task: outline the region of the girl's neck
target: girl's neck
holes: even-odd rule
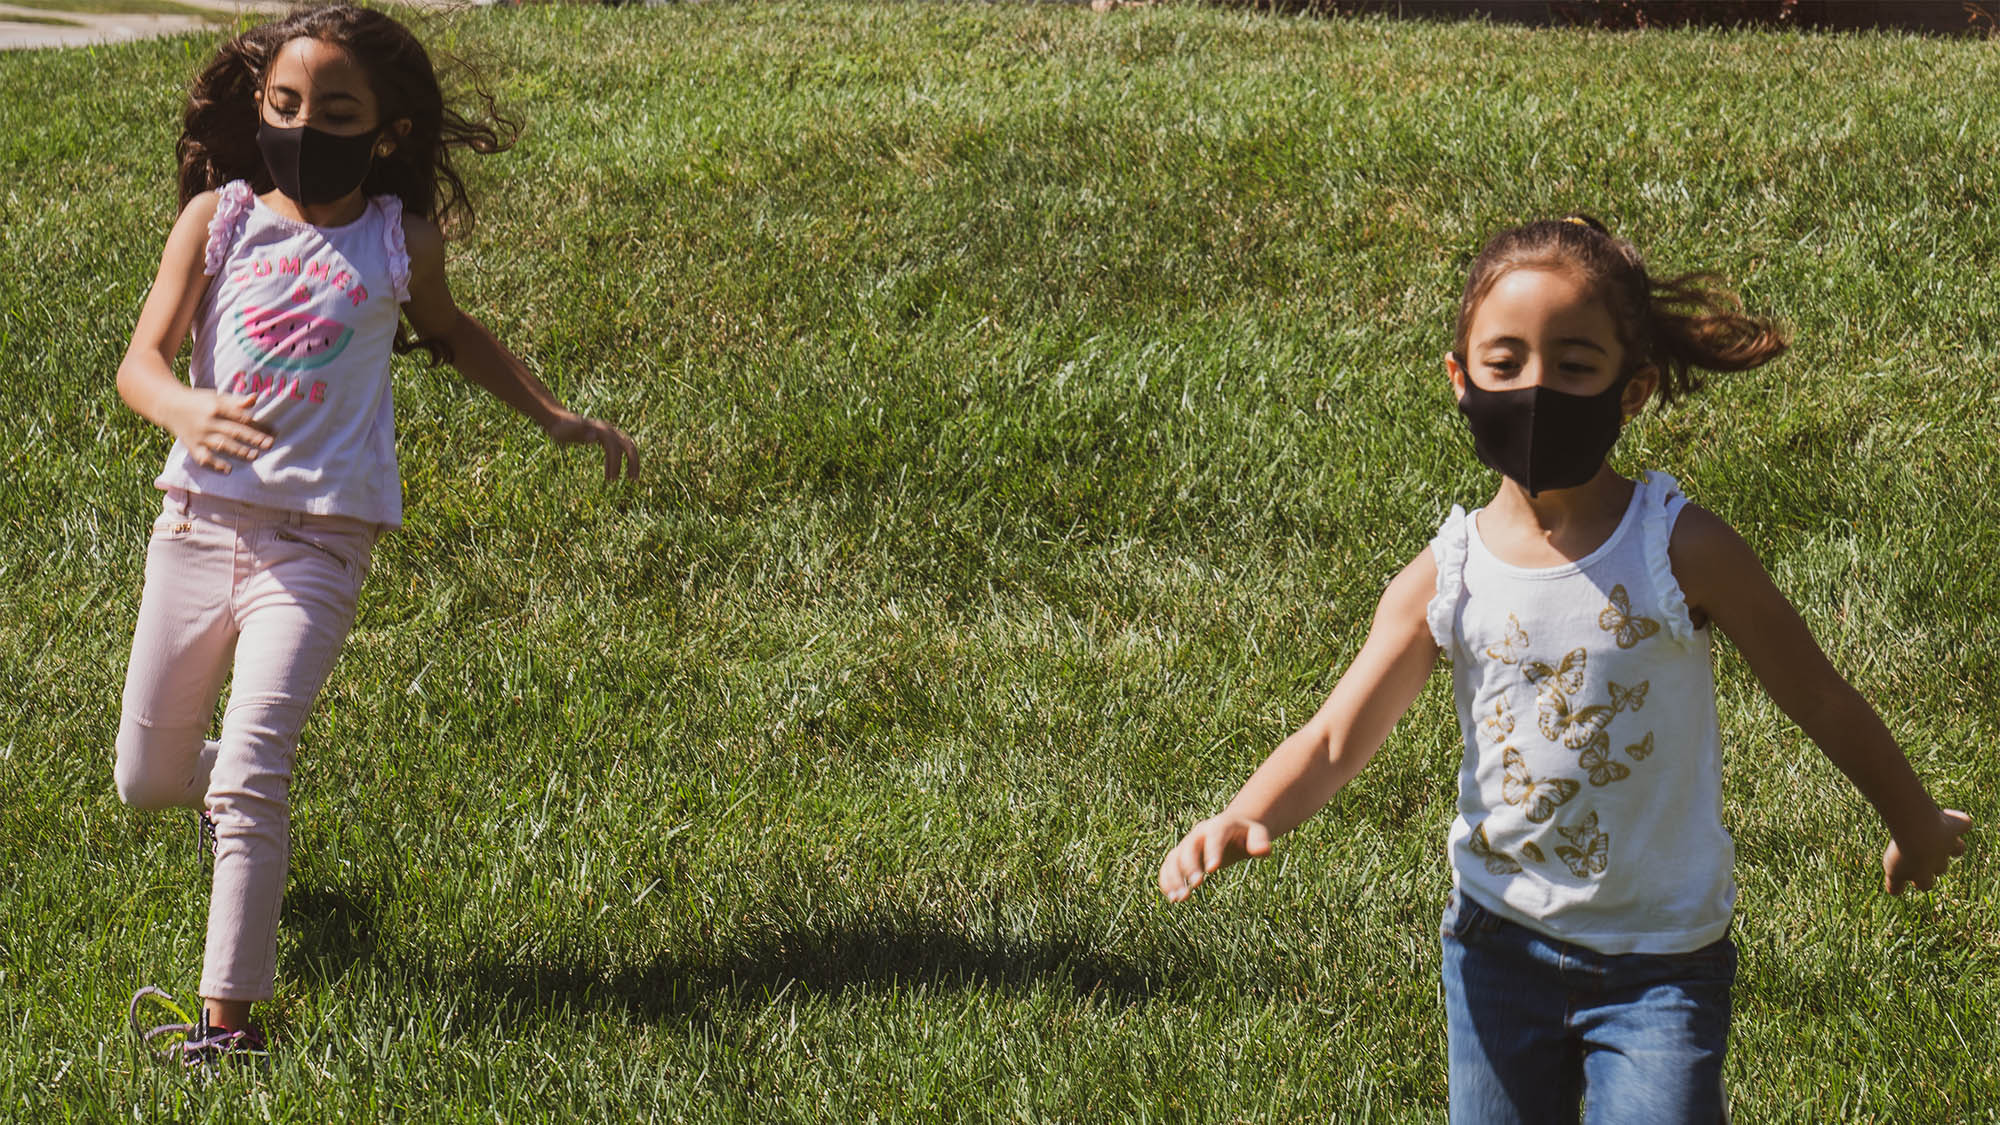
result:
[[[1604,544],[1621,522],[1636,487],[1635,482],[1614,472],[1607,462],[1590,481],[1572,488],[1544,490],[1532,497],[1511,478],[1503,478],[1499,490],[1480,515],[1478,532],[1489,550],[1504,563],[1529,568],[1556,566],[1583,558]]]
[[[367,200],[359,188],[340,199],[329,203],[307,205],[298,203],[276,188],[258,197],[273,212],[284,218],[318,227],[341,227],[358,220],[366,210]]]

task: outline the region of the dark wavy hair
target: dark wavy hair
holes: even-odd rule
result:
[[[1696,369],[1723,372],[1752,369],[1781,355],[1788,346],[1782,332],[1769,321],[1745,315],[1739,299],[1709,273],[1684,274],[1663,281],[1651,278],[1637,249],[1591,216],[1578,214],[1559,219],[1537,221],[1503,231],[1490,240],[1471,265],[1460,303],[1454,334],[1454,351],[1463,356],[1474,310],[1503,276],[1520,268],[1538,268],[1574,271],[1610,312],[1625,353],[1625,373],[1651,364],[1660,371],[1659,398],[1663,407],[1703,386]]]
[[[383,124],[407,118],[410,131],[397,137],[394,151],[374,161],[361,189],[366,195],[397,195],[406,211],[445,226],[469,229],[474,219],[472,203],[450,154],[456,147],[487,155],[505,150],[518,138],[518,123],[498,112],[493,97],[474,84],[471,94],[479,109],[471,118],[448,106],[429,54],[406,27],[381,11],[345,4],[298,7],[279,20],[254,27],[223,43],[191,86],[178,145],[180,207],[198,195],[237,179],[247,180],[259,194],[274,188],[255,138],[259,114],[254,96],[262,89],[270,62],[284,44],[298,38],[317,39],[343,48],[367,73]],[[450,358],[440,341],[412,341],[399,330],[397,352],[423,347],[435,362]]]

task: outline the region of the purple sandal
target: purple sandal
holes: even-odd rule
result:
[[[205,1008],[199,1018],[190,1017],[171,995],[154,986],[145,986],[135,993],[130,1004],[129,1017],[133,1031],[145,1047],[163,1061],[176,1062],[189,1069],[215,1064],[226,1058],[245,1059],[263,1056],[267,1050],[262,1034],[253,1028],[233,1029],[212,1028],[207,1022]],[[148,1027],[141,1014],[143,1005],[160,1014],[175,1016],[177,1020]]]

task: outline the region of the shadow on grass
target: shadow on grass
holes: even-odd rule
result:
[[[279,931],[298,934],[298,943],[284,960],[283,976],[336,983],[359,963],[370,958],[376,947],[379,894],[370,887],[305,887],[288,889],[283,905]]]
[[[688,1014],[720,1001],[769,997],[791,988],[829,996],[853,989],[1007,989],[1050,984],[1122,1005],[1134,1004],[1167,987],[1164,978],[1127,960],[1091,948],[1081,939],[1064,936],[1031,939],[969,935],[947,923],[919,918],[887,922],[863,921],[776,931],[761,935],[736,952],[712,958],[665,955],[645,964],[601,971],[582,965],[477,964],[461,972],[470,989],[547,1012],[617,1010],[652,1019]]]

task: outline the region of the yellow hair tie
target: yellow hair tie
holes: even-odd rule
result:
[[[1585,219],[1575,216],[1567,216],[1561,221],[1589,228],[1590,224]]]

